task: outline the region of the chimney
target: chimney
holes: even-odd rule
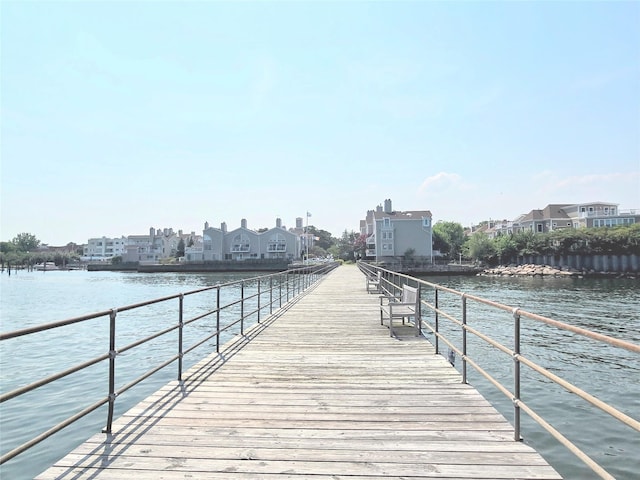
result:
[[[276,227],[278,228],[282,228],[282,220],[280,218],[276,218]]]
[[[385,199],[384,204],[384,212],[388,214],[390,214],[393,212],[392,207],[392,203],[391,199]]]
[[[226,222],[222,222],[220,227],[223,233],[227,233],[227,227]]]
[[[205,222],[204,227],[205,230],[209,229],[209,223],[207,222]]]
[[[296,228],[298,229],[302,229],[303,227],[303,221],[302,217],[297,217],[296,220]]]
[[[382,205],[378,205],[376,208],[376,213],[381,213],[382,211]]]
[[[247,220],[245,219],[241,219],[241,228],[247,229]]]

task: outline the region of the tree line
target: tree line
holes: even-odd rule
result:
[[[536,233],[528,231],[502,235],[492,238],[483,232],[475,232],[468,236],[460,223],[447,221],[440,221],[433,225],[433,249],[443,258],[455,261],[462,259],[492,265],[508,263],[522,256],[537,255],[600,254],[640,254],[640,224],[597,228],[561,229],[546,233]],[[32,265],[45,262],[53,262],[57,265],[69,264],[78,262],[82,253],[80,246],[77,251],[70,253],[49,252],[39,249],[41,242],[31,233],[21,233],[9,242],[0,242],[0,262],[4,265]],[[327,231],[309,225],[307,232],[315,237],[314,244],[309,253],[309,257],[325,257],[331,254],[334,258],[346,261],[364,258],[366,237],[354,231],[344,231],[340,237],[334,237]],[[184,243],[178,249],[183,251]],[[411,257],[411,251],[405,254]]]
[[[484,232],[476,232],[470,235],[465,235],[462,225],[452,222],[438,222],[433,227],[434,249],[453,260],[457,260],[461,254],[464,259],[494,265],[508,263],[522,256],[537,255],[565,255],[576,254],[595,255],[640,254],[640,224],[596,228],[562,229],[544,233],[537,233],[527,231],[490,237]]]
[[[66,265],[79,262],[82,251],[80,246],[75,252],[62,253],[55,251],[40,250],[41,242],[35,235],[28,233],[20,233],[10,241],[6,241],[0,242],[0,263],[3,269],[7,266],[27,266],[39,264],[47,262],[52,262],[59,266]]]

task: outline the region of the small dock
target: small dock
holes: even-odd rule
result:
[[[513,440],[513,427],[473,387],[461,383],[461,376],[424,338],[414,337],[412,328],[401,331],[398,339],[390,338],[388,329],[380,325],[378,295],[366,294],[364,277],[355,266],[341,266],[296,301],[225,345],[220,354],[211,355],[187,371],[182,382],[171,382],[114,422],[112,435],[97,434],[35,478],[40,479],[257,479],[325,479],[378,480],[391,478],[528,479],[557,479],[562,478],[531,447]]]

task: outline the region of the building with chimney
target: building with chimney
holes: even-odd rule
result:
[[[380,262],[401,260],[408,256],[415,260],[431,262],[433,258],[432,237],[432,215],[430,211],[426,210],[397,211],[393,209],[391,199],[385,199],[384,205],[378,205],[375,210],[368,211],[365,219],[360,222],[361,232],[366,238],[365,259]]]

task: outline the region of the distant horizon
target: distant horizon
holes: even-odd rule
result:
[[[466,227],[493,218],[509,219],[559,201],[615,201],[623,209],[640,209],[640,2],[275,2],[170,1],[166,2],[30,2],[9,0],[1,3],[0,110],[0,239],[30,232],[49,245],[101,235],[111,237],[179,224],[185,232],[243,218],[261,228],[281,217],[285,224],[311,211],[310,221],[336,236],[358,228],[366,212],[390,197],[396,210],[431,210],[435,220],[453,221]]]

